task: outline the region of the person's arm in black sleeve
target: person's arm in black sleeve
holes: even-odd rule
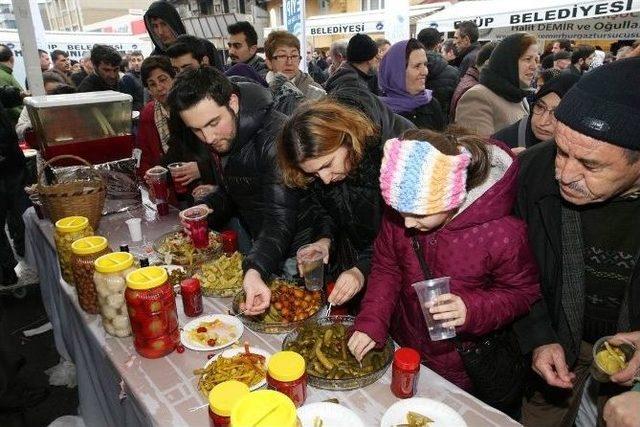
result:
[[[0,89],[0,101],[5,108],[11,108],[21,106],[23,98],[20,89],[12,86],[2,86]]]
[[[276,151],[275,142],[271,141],[264,149],[261,161],[262,175],[262,187],[263,201],[266,211],[264,216],[260,234],[256,238],[249,254],[243,262],[243,271],[253,269],[259,272],[263,280],[267,280],[270,274],[277,270],[286,257],[294,237],[298,205],[299,192],[285,186],[282,182],[281,172],[276,159]]]

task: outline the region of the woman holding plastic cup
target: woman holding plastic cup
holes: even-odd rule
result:
[[[525,223],[511,215],[516,189],[518,165],[509,149],[476,136],[461,134],[441,134],[425,130],[404,132],[403,138],[386,141],[380,176],[381,195],[391,208],[386,211],[375,245],[371,271],[366,292],[348,346],[357,359],[361,360],[370,349],[384,344],[389,333],[401,347],[412,347],[420,352],[423,363],[461,388],[472,391],[472,385],[451,337],[451,327],[463,345],[477,342],[482,336],[506,326],[529,311],[530,306],[540,297],[537,268],[528,244]],[[442,289],[432,288],[438,296],[421,304],[416,290],[426,291],[425,276],[411,238],[416,236],[430,278]]]
[[[363,289],[370,265],[373,241],[378,232],[384,207],[377,184],[383,143],[386,139],[399,135],[403,130],[413,127],[411,123],[392,113],[380,100],[365,89],[354,84],[353,88],[348,85],[325,99],[298,108],[284,126],[278,145],[278,157],[285,183],[291,187],[308,188],[308,196],[299,203],[317,216],[313,222],[316,226],[317,240],[311,243],[302,256],[312,252],[321,253],[323,264],[330,264],[330,274],[335,280],[335,286],[327,300],[334,305],[341,305],[355,297]],[[298,256],[298,269],[303,276],[308,269],[303,258]]]

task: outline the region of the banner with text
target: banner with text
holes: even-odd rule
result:
[[[305,0],[285,0],[285,16],[286,28],[288,32],[296,36],[300,42],[300,53],[303,59],[300,62],[300,70],[307,71],[306,50],[305,23]]]

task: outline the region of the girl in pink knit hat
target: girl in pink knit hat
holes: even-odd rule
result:
[[[389,334],[400,346],[415,348],[421,355],[422,363],[465,390],[474,391],[453,340],[431,341],[418,298],[412,284],[425,280],[425,269],[433,278],[450,277],[450,293],[441,295],[433,306],[428,307],[436,320],[444,320],[447,327],[455,327],[457,338],[463,346],[472,345],[490,332],[504,328],[529,311],[530,307],[540,296],[537,267],[528,245],[525,223],[511,215],[516,192],[518,164],[508,148],[488,142],[478,137],[459,133],[440,134],[425,130],[405,131],[402,138],[388,140],[385,145],[380,178],[381,195],[388,206],[375,244],[371,272],[368,278],[367,289],[348,346],[355,357],[361,360],[368,351],[384,344]],[[413,236],[417,237],[427,269],[422,268],[412,241]]]

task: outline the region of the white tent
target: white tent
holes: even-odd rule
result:
[[[560,0],[517,1],[509,0],[484,0],[459,2],[419,21],[416,27],[416,31],[429,27],[437,28],[441,32],[454,31],[457,22],[468,20],[475,21],[481,32],[481,39],[499,39],[514,32],[524,31],[533,33],[544,39],[631,39],[640,38],[640,0],[594,0],[580,1]]]

